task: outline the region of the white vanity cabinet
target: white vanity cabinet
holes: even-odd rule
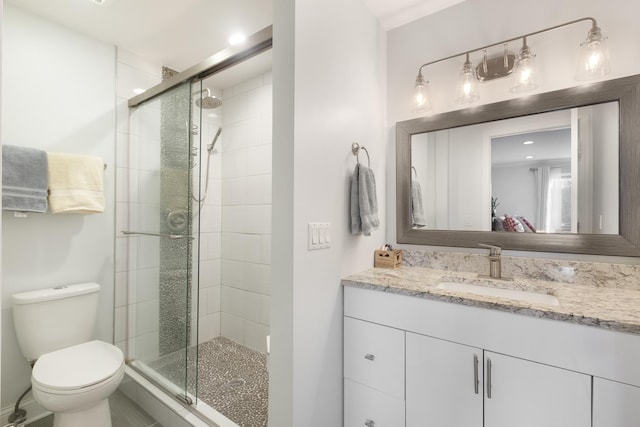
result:
[[[344,365],[345,399],[345,427],[445,427],[454,426],[477,427],[640,427],[640,337],[636,335],[568,322],[424,298],[346,286],[344,299],[345,345]]]
[[[477,348],[407,332],[406,341],[406,427],[432,426],[509,427],[516,425],[520,427],[558,426],[591,427],[591,376],[573,372],[487,351]]]
[[[593,427],[628,427],[640,425],[640,387],[635,387],[630,385],[595,377],[593,380]]]

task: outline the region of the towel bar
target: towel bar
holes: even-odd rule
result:
[[[367,156],[368,164],[367,166],[370,167],[370,157],[368,151],[365,146],[360,146],[357,142],[353,142],[352,145],[352,151],[355,156],[356,156],[357,162],[359,164],[360,164],[359,159],[359,155],[360,149],[364,150]]]
[[[124,231],[123,229],[122,234],[127,235],[140,235],[144,236],[165,237],[171,239],[181,239],[187,237],[191,237],[193,240],[193,237],[185,235],[179,234],[156,233],[141,232],[133,231]]]

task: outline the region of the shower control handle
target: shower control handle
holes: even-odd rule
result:
[[[375,427],[375,422],[373,420],[367,419],[364,423],[365,426],[368,427]]]

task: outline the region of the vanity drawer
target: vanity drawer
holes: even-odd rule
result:
[[[354,382],[345,378],[344,383],[344,427],[400,427],[405,425],[405,408],[404,401],[368,387]]]
[[[344,377],[373,388],[400,399],[404,399],[405,353],[405,332],[400,330],[356,319],[344,317]]]

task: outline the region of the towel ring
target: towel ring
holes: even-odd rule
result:
[[[352,152],[356,157],[358,165],[359,163],[360,165],[359,156],[360,149],[364,150],[367,156],[368,163],[368,167],[370,167],[370,157],[368,151],[364,146],[360,146],[357,142],[353,142],[352,145]]]

